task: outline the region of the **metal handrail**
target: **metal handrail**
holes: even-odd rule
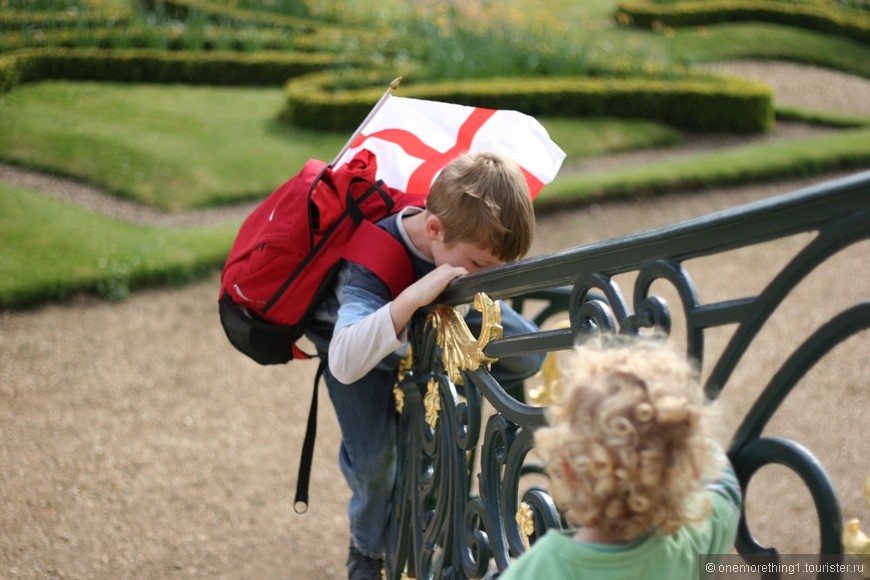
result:
[[[603,331],[635,334],[654,326],[670,334],[672,310],[679,307],[685,320],[686,354],[711,369],[703,386],[710,398],[720,397],[738,363],[753,347],[759,332],[795,287],[829,258],[870,236],[870,171],[674,224],[521,261],[460,278],[436,301],[446,305],[470,304],[478,292],[522,306],[541,302],[537,323],[563,311],[570,323],[565,327],[491,340],[482,352],[488,357],[501,358],[570,349],[583,336]],[[454,384],[445,373],[434,331],[421,314],[412,322],[411,341],[415,360],[398,386],[405,404],[400,421],[399,472],[388,562],[390,577],[483,577],[491,568],[502,570],[527,547],[515,516],[521,503],[534,523],[535,536],[561,524],[561,518],[545,489],[532,488],[519,498],[519,479],[538,469],[526,459],[533,446],[532,431],[544,423],[543,409],[517,398],[484,368],[463,372],[462,384]],[[744,489],[761,466],[783,464],[800,476],[813,497],[821,537],[819,554],[842,554],[843,519],[834,487],[818,459],[794,440],[762,436],[762,430],[800,379],[838,344],[870,327],[870,295],[837,313],[794,350],[746,414],[727,451]],[[758,294],[705,303],[700,300],[686,262],[803,233],[815,234]],[[735,333],[715,360],[704,351],[706,330],[735,324]],[[741,554],[766,554],[772,550],[757,544],[745,519],[741,523],[736,546]],[[666,280],[677,293],[679,304],[674,305],[650,290],[658,280]],[[613,276],[625,273],[636,273],[629,303]],[[425,422],[426,405],[435,400],[441,408],[437,426]],[[496,411],[484,417],[484,406]]]

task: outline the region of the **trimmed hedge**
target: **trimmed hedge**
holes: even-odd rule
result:
[[[285,122],[317,130],[342,131],[354,130],[380,96],[391,78],[371,69],[351,75],[335,73],[308,75],[349,65],[368,68],[360,56],[354,63],[337,54],[264,51],[245,53],[230,51],[172,51],[150,48],[137,49],[55,48],[19,49],[0,59],[0,91],[8,91],[19,83],[51,79],[229,85],[276,85],[286,82],[287,101],[281,116]],[[606,77],[500,78],[446,83],[404,84],[402,95],[498,109],[514,109],[536,116],[617,116],[648,119],[688,129],[706,131],[765,132],[775,122],[771,90],[763,84],[740,79],[671,73],[666,78],[646,74],[642,79],[621,74]],[[201,0],[163,0],[168,11],[184,12],[203,10],[220,21],[261,21],[275,25],[280,22],[302,36],[320,36],[324,30],[303,19],[239,10]]]
[[[55,79],[124,82],[173,83],[227,85],[280,85],[289,78],[334,67],[339,60],[338,56],[326,54],[276,52],[261,52],[249,54],[233,52],[169,52],[161,50],[116,50],[47,48],[43,49],[24,49],[0,58],[0,91],[8,91],[19,83]]]
[[[161,25],[149,27],[147,32],[130,31],[134,20],[129,11],[106,9],[96,13],[78,13],[54,11],[26,12],[13,10],[0,13],[0,30],[7,33],[0,40],[0,51],[37,46],[81,46],[82,38],[86,37],[100,48],[115,48],[152,47],[144,43],[152,42],[155,35],[166,34],[166,48],[173,50],[184,50],[182,33],[178,31],[160,32]],[[161,5],[164,16],[185,20],[195,13],[201,14],[214,25],[204,32],[205,50],[211,50],[217,44],[223,28],[231,30],[242,28],[249,34],[260,35],[263,46],[258,49],[285,48],[289,41],[295,49],[315,52],[328,51],[333,47],[339,47],[346,38],[353,38],[363,42],[370,42],[377,37],[374,31],[357,29],[279,14],[238,9],[229,5],[200,0],[162,0]],[[156,0],[142,0],[153,14],[156,10]],[[118,46],[119,40],[127,44]],[[234,49],[244,50],[240,45]]]
[[[761,83],[726,77],[703,77],[665,80],[628,78],[502,78],[446,83],[402,84],[402,96],[498,109],[513,109],[535,116],[614,116],[649,119],[692,130],[742,132],[766,132],[773,125],[774,113],[771,89]],[[281,119],[291,124],[319,130],[346,131],[355,129],[384,91],[390,80],[376,73],[359,77],[344,87],[334,72],[308,75],[288,81],[285,86],[287,100]]]
[[[158,6],[166,15],[183,20],[187,19],[192,13],[202,13],[210,20],[222,24],[280,26],[300,32],[312,32],[322,24],[307,19],[294,17],[275,13],[257,12],[240,9],[227,4],[222,4],[201,0],[142,0],[147,12],[158,13]]]
[[[355,35],[330,28],[318,28],[312,32],[291,30],[275,27],[248,28],[242,31],[229,27],[214,25],[203,31],[197,38],[198,48],[190,49],[185,31],[168,26],[161,27],[137,25],[126,27],[115,26],[103,28],[97,27],[83,30],[73,29],[30,30],[5,32],[0,37],[0,53],[26,48],[45,48],[49,47],[70,48],[133,49],[153,49],[190,52],[220,50],[247,52],[277,50],[292,50],[306,52],[339,52],[343,42],[352,37],[361,46],[368,41],[364,35]]]
[[[0,94],[11,90],[20,83],[20,77],[18,61],[14,56],[0,56]]]
[[[377,31],[354,28],[338,24],[326,24],[319,21],[285,15],[279,13],[247,10],[234,7],[224,3],[207,0],[161,0],[164,10],[175,17],[184,19],[195,12],[203,14],[211,21],[220,25],[260,26],[270,28],[283,28],[298,33],[299,37],[294,43],[298,48],[316,51],[327,50],[342,43],[343,39],[350,37],[369,44],[380,36]],[[153,11],[157,0],[143,0],[148,10]]]
[[[0,15],[0,31],[7,31],[12,32],[27,29],[33,29],[44,30],[48,29],[81,27],[94,28],[100,26],[127,26],[131,20],[131,15],[129,11],[113,10],[103,10],[99,12],[88,12],[82,13],[76,12],[42,11],[29,12],[13,10],[4,10]]]
[[[792,2],[779,2],[767,0],[693,0],[664,4],[641,0],[621,0],[617,7],[617,22],[628,23],[641,27],[654,28],[659,26],[678,27],[706,25],[730,21],[764,21],[845,36],[864,43],[870,42],[870,12],[847,9],[830,5],[803,4]]]
[[[42,32],[38,34],[13,32],[6,33],[0,40],[0,51],[9,51],[27,48],[97,48],[106,50],[115,49],[147,49],[194,52],[201,51],[223,50],[239,52],[254,52],[247,45],[256,44],[256,51],[282,50],[295,49],[300,45],[306,47],[310,46],[309,34],[298,38],[277,30],[262,30],[246,36],[231,33],[231,29],[210,29],[204,32],[198,40],[201,44],[198,49],[189,49],[184,31],[165,27],[157,33],[154,27],[139,26],[126,28],[96,28],[85,33],[73,30],[58,30]]]

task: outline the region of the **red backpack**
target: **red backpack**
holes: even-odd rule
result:
[[[405,247],[373,222],[411,205],[424,206],[424,196],[406,194],[375,180],[377,159],[373,153],[363,149],[348,163],[335,170],[322,161],[309,160],[298,174],[269,195],[243,222],[223,269],[219,300],[220,320],[230,342],[240,351],[261,364],[278,364],[309,357],[296,344],[314,315],[324,295],[331,287],[343,258],[361,264],[377,275],[389,287],[393,298],[416,279]],[[300,460],[294,508],[299,514],[306,510],[316,428],[318,384],[326,363],[321,360],[315,379],[307,427]]]
[[[297,358],[310,358],[296,344],[333,281],[342,258],[362,264],[386,283],[394,297],[414,280],[414,273],[406,250],[396,239],[372,223],[409,205],[423,206],[424,197],[406,194],[375,180],[376,159],[373,153],[363,149],[348,163],[335,170],[322,161],[309,160],[299,173],[272,193],[243,222],[223,269],[219,302],[221,323],[231,343],[239,350],[260,364],[281,364]]]

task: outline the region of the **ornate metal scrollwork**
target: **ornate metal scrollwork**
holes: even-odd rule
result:
[[[498,359],[485,356],[483,350],[492,339],[501,338],[502,332],[500,305],[483,293],[478,293],[474,300],[474,308],[482,313],[483,321],[480,335],[476,340],[462,317],[453,307],[446,305],[436,305],[426,321],[436,329],[437,343],[441,348],[443,364],[450,380],[457,384],[463,384],[461,371],[474,371],[483,366],[489,366]]]
[[[695,319],[698,307],[698,297],[692,278],[679,262],[660,258],[639,267],[633,290],[634,313],[630,308],[620,287],[610,275],[602,272],[586,273],[577,278],[572,294],[570,311],[572,319],[572,325],[576,333],[618,332],[622,334],[636,335],[643,329],[654,329],[667,335],[671,335],[671,307],[662,297],[649,294],[652,284],[659,280],[668,281],[676,291],[686,319],[688,355],[699,362],[703,357],[703,337],[702,326]]]

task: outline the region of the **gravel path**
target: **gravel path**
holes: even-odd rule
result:
[[[4,182],[57,198],[118,220],[145,225],[168,228],[207,225],[238,221],[255,207],[255,202],[244,203],[220,207],[174,213],[165,211],[108,195],[98,188],[76,180],[47,175],[16,166],[0,163],[0,182]]]
[[[296,516],[291,503],[315,365],[303,361],[280,367],[258,367],[232,350],[221,333],[216,310],[217,278],[183,288],[143,292],[118,305],[83,297],[63,305],[51,305],[25,312],[0,313],[0,561],[1,578],[143,578],[312,579],[344,577],[347,537],[345,507],[348,495],[335,461],[339,438],[329,403],[322,403],[309,513]],[[870,451],[865,334],[836,348],[836,363],[817,368],[787,401],[768,433],[795,438],[821,457],[840,495],[845,515],[870,520],[860,489],[870,468]],[[855,274],[866,270],[867,241],[838,256],[802,285],[763,331],[753,352],[739,367],[721,400],[723,433],[727,436],[791,348],[839,307],[870,296],[870,279]],[[807,186],[837,175],[757,186],[689,192],[630,202],[608,203],[541,217],[533,254],[538,255],[675,222]],[[762,471],[749,489],[748,515],[760,541],[775,543],[785,554],[817,551],[811,500],[797,478],[781,467]],[[688,264],[703,301],[754,295],[807,239],[801,236]],[[733,327],[710,332],[707,348],[712,357],[722,349]],[[194,218],[153,215],[145,221],[172,226]],[[39,179],[0,167],[0,178]],[[129,206],[116,217],[141,220]],[[89,191],[96,208],[105,201],[98,192]],[[68,182],[51,180],[56,188],[73,189]]]
[[[836,71],[796,63],[746,60],[727,63],[717,63],[708,67],[714,71],[752,79],[765,83],[773,88],[775,101],[777,105],[819,112],[833,113],[850,116],[870,116],[870,79],[863,78]]]

